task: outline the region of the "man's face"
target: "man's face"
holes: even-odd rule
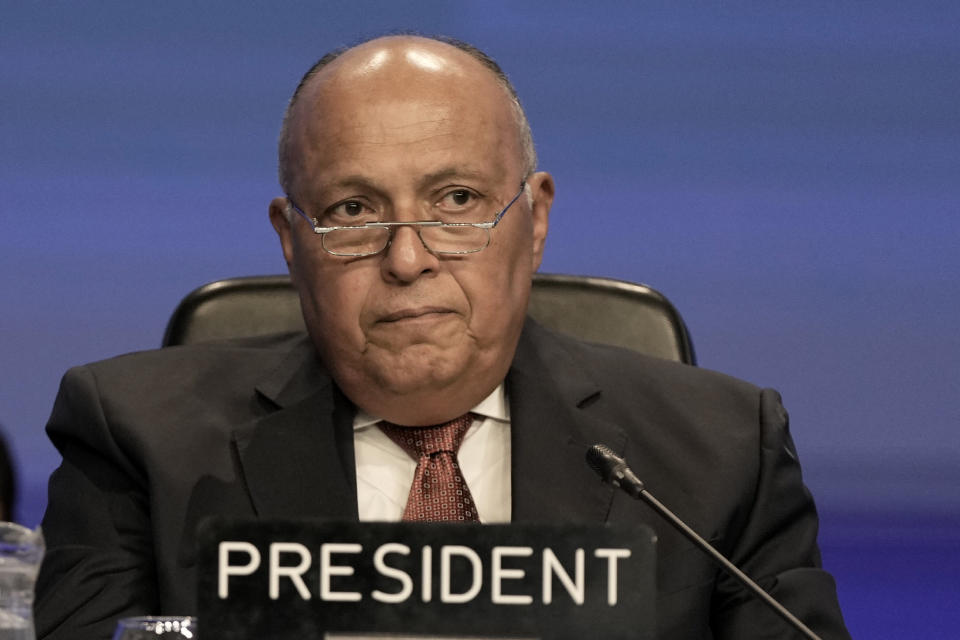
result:
[[[393,422],[411,425],[438,423],[466,412],[502,381],[509,368],[525,315],[531,278],[541,259],[553,189],[550,177],[540,172],[528,178],[532,199],[521,195],[491,234],[490,244],[482,252],[464,255],[436,255],[425,248],[413,227],[395,227],[390,247],[375,257],[339,257],[328,254],[307,223],[298,217],[290,222],[283,214],[285,199],[273,201],[270,216],[280,236],[293,281],[298,288],[310,336],[342,389],[362,409]],[[339,224],[360,212],[377,212],[384,221],[437,220],[439,210],[470,206],[487,222],[512,199],[525,175],[515,122],[506,93],[476,61],[450,46],[420,39],[390,38],[369,43],[345,54],[314,77],[299,101],[294,122],[298,160],[293,198],[308,215]]]

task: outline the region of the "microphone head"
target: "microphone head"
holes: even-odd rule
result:
[[[586,454],[586,460],[588,464],[604,481],[622,489],[634,498],[641,498],[644,492],[644,485],[628,466],[625,460],[617,455],[608,447],[602,444],[596,444],[589,448]]]
[[[624,462],[607,446],[599,443],[589,448],[586,453],[586,461],[591,468],[606,482],[610,482],[615,468]]]

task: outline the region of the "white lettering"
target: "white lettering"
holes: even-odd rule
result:
[[[543,552],[542,573],[543,604],[551,604],[553,600],[553,591],[552,587],[554,575],[558,578],[576,605],[583,605],[585,597],[584,568],[584,562],[585,554],[583,548],[578,548],[575,552],[575,580],[572,580],[556,556],[550,548],[545,548]]]
[[[534,550],[530,547],[505,546],[507,547],[494,546],[492,553],[491,582],[491,601],[495,604],[526,605],[532,604],[533,598],[529,595],[506,595],[502,593],[502,579],[523,579],[525,571],[521,569],[506,569],[502,567],[502,560],[504,556],[515,557],[530,557]]]
[[[441,548],[441,602],[448,603],[462,603],[471,601],[480,591],[482,583],[482,564],[479,555],[471,548],[459,545],[446,545]],[[471,564],[473,574],[471,587],[465,592],[458,594],[451,593],[450,579],[451,575],[451,558],[455,555],[468,559]]]
[[[616,606],[618,598],[617,589],[618,584],[617,561],[622,558],[629,558],[632,552],[628,549],[601,548],[595,550],[594,555],[598,558],[607,558],[608,562],[608,577],[607,600],[609,606]]]
[[[422,552],[421,579],[422,577],[421,594],[421,598],[423,602],[430,602],[432,598],[432,548],[428,545],[423,547]]]
[[[257,548],[249,542],[235,541],[224,541],[219,544],[218,551],[218,597],[225,600],[228,596],[228,582],[229,576],[237,576],[250,575],[260,566],[261,556]],[[247,554],[248,562],[244,565],[230,565],[229,560],[230,552],[242,552]]]
[[[401,583],[400,592],[390,594],[376,589],[372,593],[373,599],[386,603],[400,603],[408,599],[413,590],[413,581],[407,573],[399,569],[387,566],[383,558],[389,553],[396,553],[404,555],[410,555],[410,546],[398,543],[387,543],[380,546],[374,554],[374,566],[380,574],[396,580]]]
[[[363,598],[359,592],[345,591],[333,591],[330,583],[331,576],[350,576],[354,574],[354,567],[347,565],[332,565],[330,556],[336,553],[346,554],[344,553],[356,554],[362,552],[362,545],[353,543],[325,543],[321,545],[320,592],[322,601],[359,601]]]
[[[269,553],[269,598],[276,601],[279,597],[279,580],[282,575],[290,578],[303,600],[311,600],[311,595],[301,576],[309,569],[312,560],[310,552],[304,545],[297,543],[288,543],[279,542],[270,544]],[[300,556],[300,563],[296,566],[280,566],[280,557],[282,553],[294,553]]]
[[[553,549],[519,545],[491,546],[489,557],[466,545],[443,545],[439,546],[438,575],[434,576],[434,548],[429,545],[421,545],[419,562],[412,554],[414,547],[401,542],[385,542],[371,550],[373,570],[380,574],[376,587],[361,591],[353,590],[368,580],[346,579],[357,575],[358,567],[368,567],[369,558],[361,544],[349,542],[322,543],[314,565],[313,548],[299,542],[273,542],[261,549],[247,541],[223,541],[218,544],[217,593],[220,600],[229,599],[231,586],[237,588],[235,577],[267,574],[267,596],[275,602],[291,592],[290,585],[284,586],[285,594],[281,597],[281,582],[288,579],[301,599],[307,601],[315,596],[326,602],[358,602],[368,597],[380,603],[397,604],[408,602],[418,590],[421,601],[428,604],[434,599],[434,577],[439,580],[437,595],[441,603],[461,604],[473,601],[483,590],[485,580],[490,579],[490,601],[492,605],[531,606],[536,600],[535,572],[538,552],[541,572],[541,603],[551,606],[566,593],[574,605],[583,606],[587,598],[586,555],[591,552],[598,560],[590,571],[606,571],[606,604],[611,607],[619,603],[620,574],[630,568],[624,561],[632,556],[630,548],[575,548],[558,555]],[[603,578],[591,574],[591,601],[602,598]],[[314,593],[303,577],[316,566],[319,573],[319,584]],[[261,572],[263,555],[268,556],[268,568]]]

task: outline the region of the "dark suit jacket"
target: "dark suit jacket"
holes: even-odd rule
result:
[[[208,515],[357,519],[351,403],[342,396],[303,335],[213,343],[134,354],[70,370],[65,376],[47,429],[64,459],[51,478],[49,506],[43,524],[49,547],[39,580],[36,614],[40,639],[109,639],[116,619],[125,615],[195,612],[195,526]],[[846,638],[831,576],[819,568],[815,506],[805,488],[778,395],[717,373],[561,337],[528,322],[506,381],[512,416],[513,521],[647,523],[658,535],[658,626],[662,639],[722,638],[734,640],[791,637],[781,622],[642,504],[600,482],[583,460],[587,447],[601,441],[626,457],[650,490],[824,638]]]

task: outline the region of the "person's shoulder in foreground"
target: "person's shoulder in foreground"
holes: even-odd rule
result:
[[[326,55],[308,71],[295,91],[284,118],[278,147],[282,196],[272,200],[268,211],[300,300],[309,340],[271,343],[261,340],[150,352],[75,369],[66,375],[47,430],[64,458],[51,480],[49,507],[43,523],[51,544],[38,586],[37,620],[41,638],[108,638],[119,615],[194,612],[196,525],[212,514],[358,519],[352,420],[357,411],[404,428],[435,426],[462,418],[503,384],[510,402],[511,520],[644,522],[658,532],[658,622],[661,637],[746,639],[785,636],[785,628],[678,536],[591,475],[583,461],[584,446],[604,440],[637,465],[651,488],[826,638],[846,638],[830,576],[819,568],[814,505],[805,489],[778,396],[726,377],[562,338],[525,322],[532,277],[542,260],[554,190],[553,177],[538,169],[530,127],[513,87],[496,62],[469,44],[411,36],[391,36]]]

